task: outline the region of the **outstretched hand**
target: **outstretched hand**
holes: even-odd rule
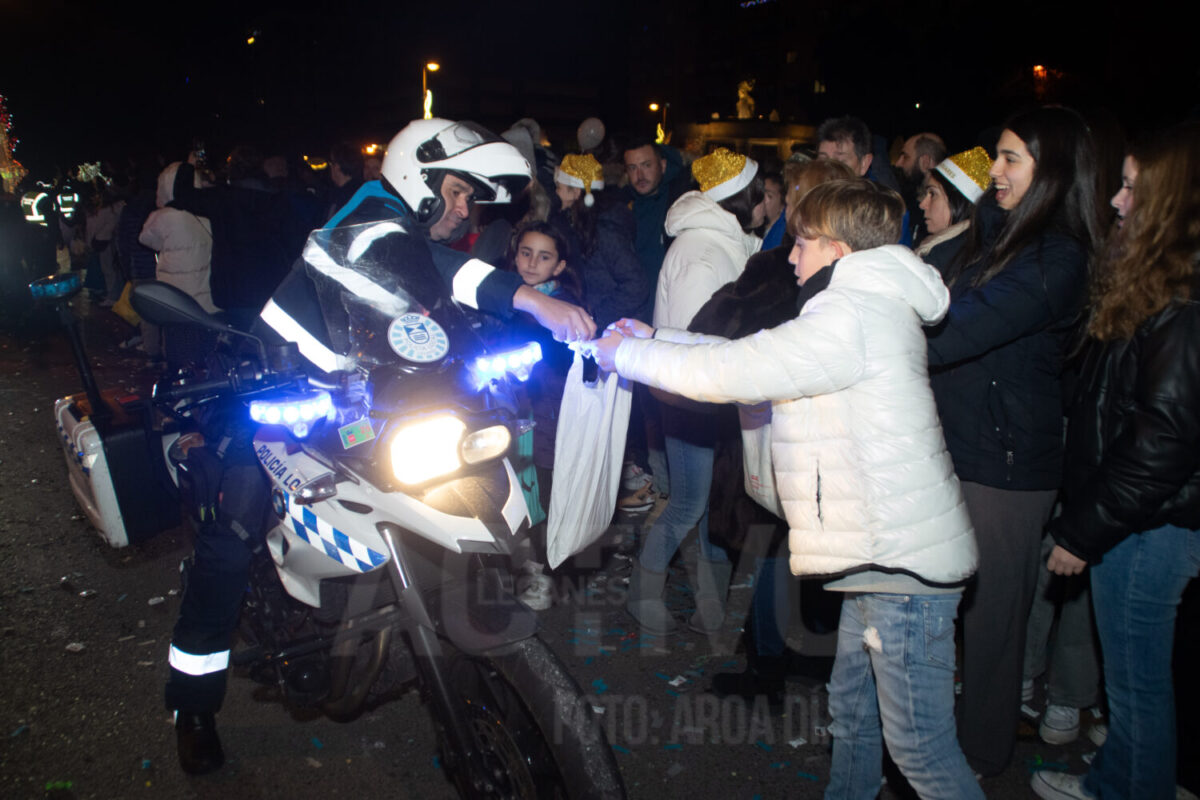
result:
[[[631,338],[653,338],[655,332],[655,328],[639,320],[630,318],[621,318],[609,328],[615,327],[623,336]]]
[[[541,325],[550,331],[556,340],[566,342],[591,340],[596,334],[596,324],[586,310],[576,305],[553,298],[527,286],[520,286],[514,295],[512,304],[515,309],[530,313]]]
[[[592,343],[593,349],[593,355],[599,367],[609,372],[616,372],[615,355],[624,337],[615,324],[607,328],[603,337]]]

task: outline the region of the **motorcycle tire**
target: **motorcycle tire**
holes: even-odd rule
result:
[[[460,794],[463,798],[490,797],[529,800],[616,800],[627,796],[612,749],[581,690],[556,655],[539,638],[533,637],[475,656],[460,653],[445,641],[450,682],[468,714],[475,735],[488,760],[504,778],[505,784],[489,795],[474,793],[469,776],[451,773]]]

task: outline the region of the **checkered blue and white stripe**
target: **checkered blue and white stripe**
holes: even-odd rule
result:
[[[348,536],[317,517],[310,508],[289,503],[289,514],[294,530],[298,536],[314,547],[322,551],[329,557],[358,572],[366,572],[386,562],[387,555],[372,550],[359,542],[352,540]]]

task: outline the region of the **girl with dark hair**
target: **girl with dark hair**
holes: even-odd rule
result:
[[[561,229],[573,254],[573,264],[581,278],[587,294],[588,306],[598,326],[602,328],[622,317],[632,316],[649,296],[651,287],[633,249],[634,235],[633,217],[624,205],[605,195],[602,167],[592,155],[569,154],[563,158],[555,173],[555,196],[551,201],[550,220]]]
[[[1089,261],[1095,249],[1100,225],[1095,190],[1097,177],[1091,137],[1080,116],[1065,108],[1041,108],[1011,118],[998,139],[998,157],[990,171],[993,186],[981,197],[964,234],[933,249],[925,259],[940,269],[951,289],[951,306],[945,321],[928,337],[931,379],[946,439],[976,531],[980,552],[979,571],[963,609],[962,693],[959,704],[959,738],[964,752],[975,770],[988,777],[1003,772],[1011,758],[1018,724],[1025,631],[1037,578],[1042,534],[1061,482],[1063,435],[1060,377],[1065,349],[1084,299]]]
[[[1031,787],[1043,798],[1175,798],[1176,731],[1172,676],[1172,649],[1177,608],[1186,585],[1200,570],[1200,123],[1173,128],[1148,147],[1136,149],[1126,161],[1121,189],[1111,202],[1124,221],[1093,282],[1091,314],[1075,394],[1069,408],[1066,481],[1062,512],[1049,526],[1055,543],[1047,567],[1060,575],[1078,575],[1091,563],[1091,588],[1109,706],[1108,735],[1085,776],[1035,773]]]
[[[724,622],[724,604],[733,567],[724,549],[709,540],[708,515],[716,441],[719,435],[737,436],[736,424],[729,407],[699,404],[677,395],[651,390],[660,401],[671,491],[669,502],[644,539],[631,579],[626,608],[644,630],[656,634],[672,633],[678,628],[662,597],[669,565],[683,540],[694,527],[698,530],[700,549],[693,586],[696,611],[687,624],[698,633],[715,633]],[[664,229],[673,239],[659,275],[654,312],[654,325],[686,330],[699,310],[721,287],[740,276],[749,257],[759,249],[760,240],[750,232],[763,223],[763,188],[756,161],[721,148],[695,161],[691,167],[701,190],[684,193],[668,210]]]
[[[975,205],[990,183],[989,171],[994,163],[981,146],[945,159],[927,174],[919,190],[919,207],[923,211],[927,235],[914,251],[922,257],[939,244],[954,238],[966,230]]]
[[[502,338],[506,345],[518,345],[533,340],[542,347],[542,358],[533,368],[524,386],[529,402],[529,411],[534,422],[531,459],[537,474],[538,495],[543,510],[549,507],[558,419],[566,378],[574,356],[567,345],[556,340],[529,315],[523,312],[517,314],[512,322],[504,326]],[[511,269],[519,274],[526,285],[553,298],[577,305],[584,305],[578,275],[569,261],[572,257],[567,238],[559,227],[547,222],[533,221],[520,225],[513,237],[508,262]],[[545,560],[545,525],[541,521],[532,528],[526,548],[514,556],[514,562],[521,571],[517,586],[520,600],[534,610],[545,610],[552,605],[552,581],[543,571]]]

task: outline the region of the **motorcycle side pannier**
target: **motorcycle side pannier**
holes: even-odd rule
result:
[[[109,390],[102,393],[111,414],[97,421],[92,418],[87,397],[83,393],[56,400],[55,415],[67,465],[72,491],[91,523],[110,546],[117,548],[140,542],[179,524],[180,519],[178,495],[168,474],[164,456],[162,432],[151,429],[147,422],[148,409],[140,398],[126,396],[121,390]]]

